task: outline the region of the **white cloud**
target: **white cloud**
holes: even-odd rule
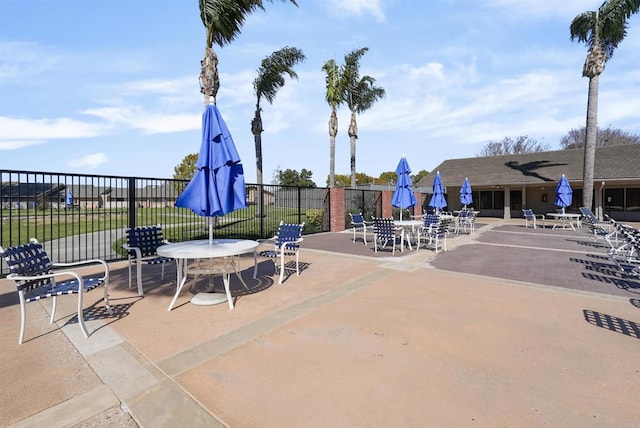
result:
[[[356,16],[371,15],[379,22],[385,21],[385,17],[380,0],[330,0],[330,8],[337,10],[340,15],[344,15],[344,14]]]
[[[41,140],[0,140],[0,150],[14,150],[32,146],[42,144],[45,142]]]
[[[7,140],[37,140],[92,137],[105,134],[106,129],[105,125],[98,123],[91,123],[69,118],[39,119],[23,119],[7,117],[0,117],[0,128],[3,132],[0,136],[0,142]]]
[[[102,165],[106,163],[109,159],[105,153],[94,153],[75,159],[71,160],[68,164],[69,167],[77,167],[92,170],[97,168]]]
[[[506,9],[512,14],[520,15],[525,17],[538,16],[540,17],[554,15],[572,18],[583,12],[591,10],[596,10],[601,4],[603,0],[574,0],[552,1],[511,0],[488,0],[487,5],[494,8]]]

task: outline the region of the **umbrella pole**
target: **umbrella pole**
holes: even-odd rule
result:
[[[213,218],[209,217],[209,244],[210,246],[213,245],[213,228],[212,219]]]

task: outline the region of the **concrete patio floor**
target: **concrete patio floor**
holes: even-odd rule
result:
[[[259,259],[258,279],[252,279],[252,257],[242,257],[243,277],[251,289],[247,291],[232,277],[235,310],[230,310],[226,303],[214,306],[190,305],[191,291],[183,290],[173,311],[166,311],[175,289],[175,269],[169,269],[161,282],[159,267],[144,268],[145,297],[138,297],[135,288],[128,288],[126,263],[111,264],[110,297],[116,315],[108,315],[96,290],[84,296],[89,339],[83,338],[75,317],[75,296],[60,297],[56,324],[49,324],[50,299],[28,305],[25,343],[18,346],[19,306],[13,282],[0,279],[0,387],[0,426],[243,427],[487,426],[636,426],[640,418],[639,389],[640,281],[620,278],[606,259],[605,241],[593,242],[585,230],[524,229],[522,221],[481,220],[476,234],[451,237],[448,252],[436,255],[428,249],[374,255],[372,244],[352,243],[350,232],[306,236],[301,254],[304,270],[278,286],[271,260]]]

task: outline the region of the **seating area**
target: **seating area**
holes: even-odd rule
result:
[[[165,311],[171,293],[148,293],[140,299],[134,288],[127,288],[127,260],[110,264],[110,303],[117,314],[126,309],[122,318],[93,317],[94,301],[102,309],[102,292],[83,302],[90,340],[85,341],[75,324],[75,296],[60,297],[57,317],[72,320],[62,329],[47,327],[49,305],[30,304],[25,345],[18,345],[10,333],[2,353],[6,389],[5,404],[14,397],[24,405],[5,407],[3,426],[38,426],[38,418],[66,411],[73,402],[83,402],[98,393],[116,408],[128,408],[140,426],[162,426],[168,419],[173,426],[216,425],[214,414],[230,426],[264,425],[285,426],[287,421],[306,415],[277,407],[279,403],[296,401],[307,380],[315,383],[310,400],[327,400],[327,391],[335,391],[335,380],[324,371],[290,370],[302,361],[319,360],[330,369],[357,356],[374,363],[385,385],[383,395],[362,402],[372,372],[367,368],[348,374],[348,385],[360,385],[357,398],[347,391],[342,396],[330,398],[334,404],[330,419],[322,419],[325,426],[350,416],[355,406],[376,416],[356,421],[365,426],[382,421],[391,426],[407,423],[418,426],[441,406],[450,406],[463,425],[470,405],[484,409],[486,387],[453,404],[445,396],[425,410],[420,404],[421,395],[441,396],[441,382],[430,382],[430,374],[414,370],[437,360],[443,364],[442,382],[447,382],[451,373],[500,371],[505,374],[499,405],[491,409],[491,418],[509,424],[509,416],[500,419],[506,403],[518,408],[522,394],[534,392],[533,400],[552,404],[545,411],[565,415],[567,388],[538,390],[539,384],[562,381],[579,400],[571,405],[588,409],[598,398],[598,415],[617,426],[633,420],[639,411],[634,406],[608,400],[611,388],[624,390],[635,372],[634,353],[638,329],[638,277],[621,277],[601,245],[588,245],[589,236],[584,230],[522,234],[522,218],[503,221],[482,218],[477,227],[478,241],[449,234],[446,251],[434,257],[424,247],[388,262],[391,248],[375,259],[372,246],[351,243],[351,230],[305,236],[301,258],[312,267],[286,279],[293,287],[278,287],[269,259],[260,261],[259,286],[242,273],[251,290],[262,286],[264,291],[246,295],[233,312],[224,305],[200,307],[190,305],[186,291],[173,312]],[[0,310],[0,319],[8,332],[18,332],[19,304],[13,283],[3,281],[5,296],[16,297],[13,305],[8,297]],[[573,370],[548,370],[548,365],[537,366],[540,348],[552,361],[567,361],[589,348],[589,357],[572,362]],[[586,398],[581,373],[592,373],[596,379],[607,379],[608,390],[597,388]],[[389,402],[409,403],[412,410],[400,418],[377,411]],[[470,336],[477,353],[498,358],[471,359],[448,350],[468,347]],[[334,238],[341,242],[342,254],[325,245],[308,248],[313,240],[329,242]],[[427,353],[415,351],[422,342],[452,344]],[[145,270],[145,285],[160,281],[160,268]],[[416,375],[425,394],[417,395],[405,384]],[[592,420],[591,412],[569,419],[573,425]],[[50,401],[24,400],[35,389]],[[536,376],[522,376],[522,366],[539,367]],[[614,370],[601,364],[613,355],[620,356]],[[256,383],[274,386],[270,395],[255,387]],[[241,257],[241,268],[252,267],[253,260]],[[347,257],[350,251],[363,255],[368,249],[371,257]],[[540,416],[524,410],[533,425]],[[505,351],[519,358],[499,359]],[[243,287],[231,274],[235,291]],[[68,384],[73,388],[67,396],[60,393]],[[527,276],[527,286],[522,285],[522,269]],[[158,411],[158,397],[162,398],[163,408]],[[64,426],[81,426],[79,420]],[[521,262],[535,258],[535,265]],[[416,344],[415,338],[430,338]],[[485,379],[490,390],[492,379]]]
[[[109,282],[109,266],[103,260],[95,259],[72,263],[53,263],[42,244],[35,239],[31,239],[27,244],[4,248],[0,247],[0,252],[11,272],[6,278],[15,282],[19,296],[21,316],[18,343],[22,344],[24,339],[26,323],[26,304],[48,298],[52,298],[52,306],[50,322],[54,324],[57,304],[57,297],[67,294],[77,294],[77,316],[79,326],[84,336],[88,338],[89,334],[84,321],[83,294],[103,285],[103,302],[111,315],[112,311],[109,302],[108,286]],[[77,269],[91,265],[102,265],[102,273],[95,276],[83,276]]]

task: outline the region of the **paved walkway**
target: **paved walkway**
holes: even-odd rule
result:
[[[56,325],[47,323],[50,300],[28,305],[26,343],[18,346],[19,308],[13,283],[0,279],[0,387],[0,426],[103,426],[188,427],[377,426],[636,426],[640,417],[637,358],[640,341],[640,288],[638,282],[619,278],[603,257],[606,250],[583,231],[526,229],[516,221],[483,223],[475,236],[463,235],[449,239],[449,251],[436,256],[428,250],[374,256],[362,242],[352,243],[349,232],[305,237],[301,276],[290,275],[282,285],[274,284],[272,261],[260,261],[258,280],[251,279],[251,258],[242,258],[248,292],[232,279],[236,308],[231,312],[226,304],[206,307],[189,304],[190,292],[184,290],[172,312],[166,312],[176,283],[173,269],[161,282],[158,267],[145,270],[145,296],[141,298],[127,286],[126,263],[112,264],[111,297],[116,316],[109,317],[95,291],[85,297],[90,338],[84,339],[74,318],[74,296],[60,298]]]

